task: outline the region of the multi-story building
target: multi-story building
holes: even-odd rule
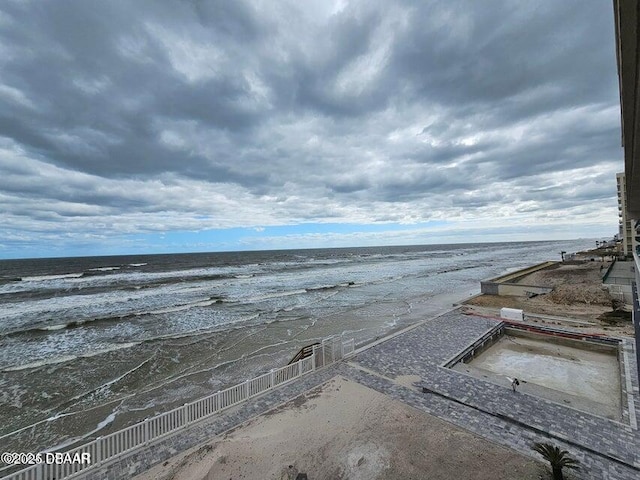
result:
[[[640,65],[638,61],[638,54],[640,50],[640,38],[638,34],[640,23],[637,0],[614,0],[615,26],[620,95],[622,135],[622,145],[624,149],[624,169],[626,185],[626,205],[630,218],[640,219],[640,99],[638,86],[640,82]]]
[[[640,12],[638,0],[613,0],[615,26],[616,50],[620,96],[622,135],[622,144],[624,151],[625,192],[626,210],[627,219],[632,221],[632,232],[634,240],[633,254],[635,265],[636,282],[632,285],[633,299],[633,320],[636,337],[636,356],[640,366],[640,304],[638,300],[638,285],[640,285],[640,267],[639,246],[640,234],[637,230],[640,218],[640,87],[640,38],[639,34],[640,26]]]
[[[627,194],[626,190],[625,173],[616,173],[618,205],[619,227],[619,237],[623,243],[623,248],[622,253],[630,259],[633,255],[634,236],[633,232],[634,222],[629,216],[627,212],[626,196]]]

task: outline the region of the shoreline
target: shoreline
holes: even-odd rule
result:
[[[376,392],[377,386],[365,382],[370,388],[374,386],[373,393],[359,395],[360,400],[354,402],[355,394],[343,399],[339,405],[327,406],[326,402],[320,400],[326,394],[325,387],[346,371],[351,372],[347,381],[355,380],[357,389],[361,381],[356,379],[363,375],[373,378],[378,378],[394,385],[391,389],[399,389],[404,392],[400,398],[404,399],[409,392],[418,393],[416,386],[424,381],[425,376],[410,374],[384,373],[388,360],[383,360],[374,352],[394,350],[400,347],[404,352],[403,344],[412,342],[425,330],[433,332],[439,337],[448,330],[449,319],[454,319],[461,326],[470,322],[469,326],[475,322],[481,331],[489,325],[494,324],[495,320],[479,318],[462,313],[465,308],[464,301],[467,297],[477,298],[473,290],[466,290],[463,295],[447,293],[429,297],[425,295],[414,297],[413,301],[417,307],[413,314],[425,314],[422,320],[390,330],[383,336],[359,345],[352,359],[323,368],[276,390],[284,390],[262,394],[254,400],[246,402],[202,421],[187,429],[187,433],[198,426],[213,423],[224,427],[183,450],[172,447],[164,450],[166,460],[155,461],[156,467],[146,468],[137,479],[144,480],[152,478],[174,478],[178,480],[196,478],[206,479],[212,472],[221,473],[225,475],[235,468],[244,473],[249,478],[274,478],[278,480],[288,479],[291,472],[288,465],[300,472],[314,472],[313,478],[323,478],[318,471],[327,467],[316,462],[316,450],[304,452],[296,449],[298,445],[305,444],[304,439],[300,438],[289,447],[283,447],[283,442],[291,437],[291,433],[284,433],[276,426],[291,423],[298,417],[303,418],[308,412],[302,410],[323,410],[338,416],[336,423],[342,428],[347,420],[358,415],[341,413],[339,409],[350,408],[356,405],[370,405],[373,400],[371,396],[384,395],[389,400],[395,398],[395,394],[389,396],[390,392]],[[388,463],[378,447],[359,450],[357,461],[349,463],[349,454],[346,458],[335,452],[325,458],[331,460],[335,472],[351,472],[349,478],[372,478],[373,473],[392,468],[394,472],[405,467]],[[282,458],[280,470],[271,472],[265,477],[265,467],[260,467],[256,472],[263,476],[251,476],[250,470],[242,470],[248,465],[257,465],[256,459],[282,452],[297,452],[298,457]],[[408,354],[430,355],[433,348],[443,348],[442,339],[433,338],[437,342],[430,346],[421,344],[420,351],[407,350]],[[269,438],[268,444],[274,444],[279,447],[274,450],[268,450],[268,445],[243,450],[253,439],[257,441],[263,438]],[[297,430],[318,431],[313,425],[321,427],[325,422],[306,419],[303,424],[298,425]],[[423,361],[415,364],[409,360],[405,362],[401,358],[392,358],[401,369],[411,371],[413,365],[426,366]],[[335,440],[336,431],[332,426],[323,433],[326,439],[319,448]],[[473,449],[480,451],[487,447],[487,439],[482,432],[475,432],[480,442]],[[101,478],[106,470],[99,470],[87,474],[87,478]],[[476,476],[479,466],[471,467],[474,476],[459,475],[459,478],[484,478]],[[418,416],[427,422],[431,411],[427,408],[427,414],[418,411]],[[281,400],[264,404],[266,398],[274,395]],[[465,327],[458,334],[468,335],[474,333]],[[173,435],[161,444],[174,445]],[[258,425],[258,433],[247,433],[249,428]],[[377,436],[384,438],[395,435],[388,431]],[[439,417],[449,424],[453,420],[446,415]],[[131,465],[126,458],[118,463],[125,465]],[[431,462],[422,467],[422,471],[433,466]],[[130,475],[139,470],[129,466]],[[268,426],[270,421],[279,418],[275,425]],[[531,458],[531,453],[518,450],[527,457]],[[384,410],[395,410],[396,407],[389,405]],[[366,464],[375,468],[367,470],[362,466]],[[385,478],[404,478],[385,474]],[[356,443],[361,447],[364,440],[360,438]],[[555,408],[561,408],[561,404],[552,402]],[[366,423],[362,419],[353,425]],[[236,416],[242,411],[247,412],[240,417]],[[468,426],[463,426],[463,431],[468,432]],[[451,337],[451,340],[461,341],[456,337]],[[345,445],[350,445],[353,440],[349,440]],[[365,359],[376,359],[373,363]],[[146,452],[143,450],[135,459]],[[230,423],[225,419],[235,419]],[[446,348],[455,348],[455,344]],[[305,461],[298,461],[301,456]],[[412,420],[418,422],[417,416]],[[365,472],[366,476],[358,477]],[[454,305],[462,301],[462,305]],[[630,382],[638,382],[632,378]],[[228,454],[220,453],[228,450]],[[532,475],[532,479],[540,477]],[[402,444],[407,446],[407,440]],[[508,453],[512,458],[514,453]],[[306,409],[300,407],[307,405]]]
[[[454,305],[464,301],[478,292],[478,284],[461,281],[495,265],[472,258],[467,259],[463,256],[461,261],[466,265],[465,269],[451,268],[434,270],[430,277],[409,278],[391,286],[383,286],[390,292],[379,298],[373,298],[366,304],[324,317],[318,331],[304,333],[298,338],[305,338],[304,344],[324,333],[345,333],[345,319],[364,328],[350,329],[356,337],[362,333],[364,340],[358,343],[359,349],[364,349],[419,326],[423,321],[450,311]],[[154,394],[159,393],[165,395],[157,405],[133,394],[129,396],[135,402],[118,411],[114,421],[107,425],[106,419],[114,420],[114,405],[119,406],[122,398],[111,398],[109,402],[93,406],[87,403],[76,417],[60,417],[60,430],[66,434],[73,432],[66,425],[80,425],[84,421],[87,425],[83,432],[94,431],[94,435],[107,435],[129,423],[127,418],[132,418],[134,422],[141,418],[165,411],[234,384],[240,379],[252,378],[255,374],[275,366],[285,364],[298,348],[284,349],[276,345],[264,347],[262,338],[252,338],[249,343],[238,337],[244,350],[253,352],[255,348],[270,349],[261,353],[260,357],[264,366],[262,370],[251,369],[252,356],[238,355],[230,360],[240,363],[240,368],[229,369],[230,375],[226,382],[210,383],[211,375],[205,372],[201,374],[188,373],[178,380],[172,379],[171,387],[156,385],[146,391]],[[441,292],[434,294],[428,291],[412,296],[405,295],[409,285],[415,292],[419,287],[450,281],[456,287],[460,287],[458,293]],[[292,327],[293,323],[282,321],[268,325],[279,338],[286,338],[290,328],[295,338],[299,331]],[[145,357],[135,361],[135,374],[145,376],[143,369],[136,367],[149,360]],[[111,356],[100,359],[100,363],[109,366]],[[205,342],[196,346],[200,358],[202,348],[209,345]],[[48,430],[54,427],[53,423],[41,418]],[[385,333],[367,336],[373,329],[381,330]],[[457,257],[447,257],[447,261],[458,263]],[[181,349],[182,340],[176,342],[175,349]],[[86,415],[84,420],[80,416],[91,410],[91,415]],[[198,388],[203,392],[194,395]],[[49,445],[60,442],[45,442]],[[353,292],[349,287],[345,292]],[[95,428],[106,426],[100,430]]]
[[[415,365],[430,369],[423,361],[416,363],[409,359],[380,356],[380,352],[404,351],[407,346],[416,342],[425,348],[418,350],[409,350],[411,356],[433,355],[432,346],[424,345],[419,338],[424,334],[420,331],[442,332],[453,318],[457,324],[461,335],[464,330],[471,340],[474,334],[468,331],[471,326],[477,324],[481,331],[495,322],[461,314],[459,308],[409,327],[381,339],[375,344],[371,344],[358,349],[354,358],[319,372],[325,376],[314,386],[296,395],[290,395],[288,400],[271,406],[266,412],[250,417],[179,453],[134,477],[136,480],[165,479],[169,478],[178,480],[216,478],[218,474],[234,472],[247,478],[271,478],[279,480],[289,479],[288,464],[296,471],[309,474],[311,478],[344,478],[340,477],[323,476],[328,464],[351,474],[345,478],[379,478],[392,479],[408,478],[403,466],[379,462],[382,451],[395,448],[409,448],[414,444],[422,444],[418,439],[400,440],[389,432],[382,434],[373,434],[370,426],[366,426],[367,436],[354,440],[352,436],[354,428],[345,423],[345,419],[357,418],[350,409],[360,406],[378,412],[372,419],[356,421],[357,425],[384,424],[381,412],[394,408],[390,406],[383,409],[371,406],[376,402],[369,396],[348,395],[341,403],[332,406],[327,403],[326,387],[349,371],[347,381],[354,381],[358,384],[373,387],[374,395],[382,394],[388,398],[411,404],[410,398],[415,395],[415,401],[423,402],[424,395],[417,387],[428,378],[421,374],[417,375],[398,374],[402,371],[411,371]],[[591,414],[565,407],[560,403],[537,399],[526,393],[514,398],[508,383],[501,385],[492,385],[490,396],[519,399],[541,405],[535,408],[527,407],[526,413],[504,412],[506,416],[517,415],[520,433],[514,432],[516,439],[531,438],[545,434],[540,428],[545,422],[527,419],[528,414],[537,417],[540,407],[561,411],[566,419],[558,425],[555,421],[548,427],[556,444],[564,438],[563,430],[583,423],[584,416],[590,423]],[[585,438],[578,436],[576,440],[561,447],[568,449],[572,455],[591,467],[584,479],[602,479],[602,468],[608,468],[592,462],[602,462],[605,457],[599,458],[590,442],[580,447],[585,441],[598,443],[603,438],[587,423],[584,432]],[[472,457],[491,444],[505,446],[503,426],[498,428],[498,437],[487,436],[494,424],[503,422],[502,417],[491,415],[482,422],[462,425],[465,432],[479,435],[480,444],[465,449],[465,455]],[[291,438],[291,431],[284,428],[293,422],[296,432],[305,432],[311,435],[329,424],[330,428],[317,435],[325,439],[308,452],[303,445],[313,440],[297,437],[291,447],[285,447],[283,442]],[[599,417],[593,418],[602,423],[601,431],[611,431],[604,436],[609,439],[627,435],[625,426],[618,422]],[[483,474],[490,474],[496,470],[484,464],[475,466],[472,470],[456,474],[457,478],[468,480],[483,478]],[[446,402],[440,409],[438,415],[449,427],[461,424],[458,416],[450,417],[450,410],[455,403]],[[359,452],[354,462],[348,463],[349,449],[345,446],[342,452],[331,451],[327,456],[317,452],[327,452],[326,446],[337,441]],[[506,442],[508,448],[514,448],[529,461],[535,456],[520,440]],[[260,463],[265,455],[271,461],[276,457],[279,469],[272,471],[263,466],[252,474],[251,465]],[[448,399],[467,404],[474,396],[469,397],[469,392],[456,391],[446,395]],[[411,423],[415,423],[428,418],[433,413],[432,406],[412,417]],[[454,380],[466,383],[477,383],[487,389],[485,381],[462,375]],[[339,431],[330,425],[335,421],[329,416],[309,417],[315,411],[324,411],[331,415],[340,417],[335,422],[339,426]],[[637,471],[624,467],[618,479],[629,479],[636,478]],[[537,467],[531,478],[538,479],[544,472],[544,466],[534,461]],[[437,463],[430,459],[427,465],[421,466],[421,472],[427,471]],[[640,446],[640,435],[635,431],[630,438]],[[397,442],[395,446],[380,448],[388,437],[391,443]],[[256,446],[253,442],[264,438],[268,443]],[[489,406],[480,401],[478,408],[483,411]],[[357,469],[364,465],[373,466],[375,470]],[[622,449],[630,439],[615,444]],[[628,381],[637,385],[637,378],[630,377]],[[635,403],[640,405],[636,386]],[[444,387],[436,381],[436,391]],[[528,423],[532,423],[537,427],[529,430]],[[441,348],[447,345],[436,339]],[[521,473],[517,478],[530,478]],[[560,418],[557,411],[551,418]],[[381,390],[382,382],[389,385]],[[442,434],[442,428],[437,428],[438,435]],[[453,352],[456,346],[446,347]],[[521,459],[518,464],[521,468],[524,464]],[[447,471],[451,471],[451,465],[446,465]],[[508,454],[514,459],[515,451]],[[370,446],[366,449],[362,447],[363,443]],[[305,418],[302,423],[297,423],[301,418]],[[451,446],[446,451],[451,453]],[[625,460],[625,465],[632,465]],[[336,440],[338,434],[341,440]]]
[[[71,411],[58,416],[53,422],[48,418],[42,418],[29,425],[24,425],[12,432],[7,432],[3,434],[8,440],[29,436],[32,428],[44,425],[48,430],[56,423],[60,423],[59,428],[63,431],[69,431],[65,425],[77,425],[79,421],[86,424],[85,432],[76,434],[75,438],[63,437],[55,442],[55,447],[49,444],[47,448],[83,444],[99,435],[104,436],[142,420],[139,412],[118,411],[124,398],[115,398],[107,402],[77,411]],[[384,331],[384,333],[367,338],[357,344],[357,348],[365,348],[389,336],[418,325],[421,321],[411,319],[430,317],[441,314],[452,309],[453,300],[461,300],[468,297],[470,290],[464,289],[459,293],[445,293],[433,295],[419,295],[411,298],[411,308],[408,315],[399,316],[396,320],[397,325]],[[284,365],[296,352],[297,348],[285,350],[278,348],[276,354],[277,362],[263,362],[264,366],[258,371],[253,370],[238,374],[211,392],[198,395],[178,398],[168,403],[162,409],[152,408],[146,416],[170,410],[186,402],[194,401],[206,395],[237,383],[237,378],[251,378],[272,368]],[[190,385],[194,383],[197,373],[190,373],[188,377],[171,380],[171,384],[178,388],[181,384]],[[159,392],[168,387],[164,386],[154,386],[148,393]],[[16,450],[34,448],[17,443],[12,447]],[[126,397],[135,400],[136,404],[141,404],[140,395]],[[30,371],[26,368],[12,372],[27,375]],[[140,369],[141,363],[128,370],[134,374]],[[333,319],[333,323],[340,323],[343,314]],[[234,361],[247,363],[247,359],[242,356]],[[142,364],[148,363],[150,359],[143,359]],[[304,343],[311,343],[316,337],[311,337],[309,341]],[[65,367],[63,363],[52,367]],[[108,384],[113,384],[116,380],[111,379]],[[96,392],[103,387],[95,387]],[[93,412],[88,417],[85,412]],[[230,361],[229,366],[235,365]]]

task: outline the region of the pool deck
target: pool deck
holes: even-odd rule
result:
[[[531,448],[532,442],[550,442],[567,450],[582,464],[577,476],[567,478],[625,480],[640,479],[640,436],[635,415],[640,409],[637,368],[633,343],[630,339],[623,340],[622,393],[624,415],[622,422],[617,422],[524,393],[441,366],[500,322],[492,319],[462,314],[459,310],[453,310],[359,350],[352,357],[303,377],[186,429],[119,460],[91,470],[81,478],[98,479],[131,478],[147,469],[270,410],[327,381],[338,374],[492,441],[537,459]]]

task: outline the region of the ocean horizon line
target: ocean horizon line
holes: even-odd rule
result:
[[[416,247],[455,246],[481,245],[527,243],[529,244],[538,243],[547,243],[567,241],[593,241],[601,239],[603,237],[579,237],[577,238],[571,238],[536,240],[512,240],[469,242],[428,243],[394,244],[386,244],[368,245],[309,247],[275,248],[236,250],[204,250],[144,253],[129,253],[82,255],[50,256],[20,257],[2,257],[0,253],[0,263],[16,261],[47,260],[76,259],[101,258],[142,257],[152,257],[182,255],[193,255],[251,253],[329,250],[367,249],[372,248],[395,248]]]

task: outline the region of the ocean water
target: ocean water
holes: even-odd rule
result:
[[[592,247],[592,240],[388,247],[49,259],[0,261],[0,442],[7,450],[34,451],[91,439],[287,363],[300,347],[332,335],[343,335],[361,344],[450,308],[452,302],[479,292],[479,280],[541,261],[560,259],[560,251],[574,252]]]

